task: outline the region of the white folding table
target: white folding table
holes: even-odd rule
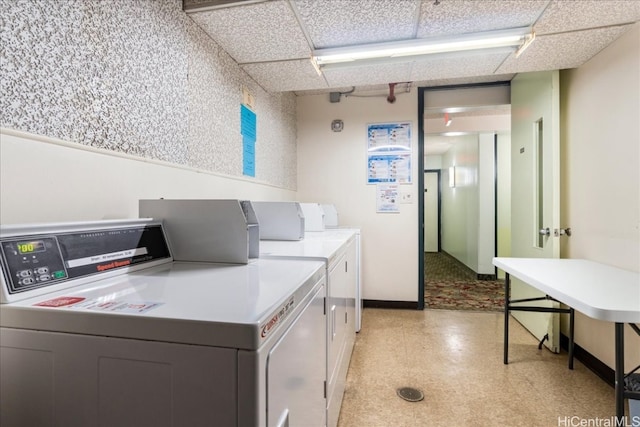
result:
[[[615,323],[615,394],[617,419],[622,420],[625,413],[624,398],[640,399],[640,392],[625,391],[624,350],[624,340],[623,327],[626,322],[640,337],[640,329],[636,323],[640,323],[640,273],[626,270],[587,260],[576,259],[507,258],[499,257],[493,259],[493,264],[506,272],[505,285],[504,363],[508,364],[508,324],[510,311],[524,311],[559,312],[570,313],[569,360],[569,367],[573,368],[573,309],[595,319]],[[545,293],[547,297],[516,300],[510,299],[510,279],[511,275]],[[523,306],[518,303],[535,301],[541,299],[551,299],[567,305],[570,309]],[[640,365],[627,374],[640,370]]]

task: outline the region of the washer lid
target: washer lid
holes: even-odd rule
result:
[[[291,259],[314,259],[324,261],[329,269],[337,262],[341,255],[345,252],[350,241],[355,240],[359,233],[359,229],[347,228],[312,232],[306,232],[304,240],[296,241],[261,241],[260,248],[260,254],[262,258]]]
[[[3,305],[0,326],[6,327],[184,343],[256,350],[270,337],[275,335],[280,328],[293,320],[295,311],[302,308],[301,302],[324,276],[324,263],[317,261],[260,259],[246,265],[180,263],[176,262],[126,274],[24,300]]]
[[[312,259],[324,261],[327,265],[331,265],[334,260],[337,259],[344,250],[346,240],[305,239],[298,241],[261,241],[260,254],[262,258],[278,258],[301,259]]]

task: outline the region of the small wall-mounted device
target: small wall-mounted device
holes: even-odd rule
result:
[[[342,131],[343,127],[343,121],[338,119],[331,121],[331,128],[333,132],[338,132]]]
[[[330,97],[329,98],[331,103],[336,103],[340,102],[341,97],[341,93],[339,92],[331,92],[329,93]]]

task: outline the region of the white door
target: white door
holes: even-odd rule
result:
[[[424,177],[424,252],[438,252],[438,174],[435,172],[425,172]]]
[[[559,258],[559,237],[554,236],[554,230],[559,228],[559,71],[520,74],[513,79],[511,84],[512,150],[511,178],[512,192],[511,210],[512,232],[512,257]],[[515,311],[512,315],[540,340],[549,335],[545,345],[554,352],[559,352],[559,314]],[[522,282],[514,279],[512,283],[512,299],[531,298],[545,295]],[[558,306],[553,301],[532,303],[537,305]]]

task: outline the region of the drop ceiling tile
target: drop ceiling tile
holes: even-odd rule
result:
[[[411,63],[403,63],[401,64],[384,64],[344,69],[327,70],[323,72],[330,87],[371,85],[410,81],[411,71]]]
[[[423,1],[420,16],[420,22],[417,37],[422,38],[437,36],[477,32],[529,26],[533,25],[549,2],[549,0],[459,0],[454,1],[448,0],[441,0],[437,5],[435,1]]]
[[[518,59],[512,54],[496,72],[503,73],[513,73],[574,68],[578,67],[595,55],[625,32],[631,25],[626,26],[610,27],[559,34],[537,36],[533,43],[522,54]]]
[[[600,0],[553,0],[533,28],[538,35],[543,34],[581,30],[588,28],[623,24],[640,20],[640,0],[621,0],[617,1],[611,0],[604,1]]]
[[[316,49],[413,38],[416,26],[419,3],[414,0],[297,0],[293,3]]]
[[[284,1],[270,1],[237,7],[231,7],[188,14],[191,18],[237,62],[242,63],[290,59],[297,59],[309,57],[311,50],[292,10],[288,3]]]
[[[246,72],[267,91],[272,92],[294,91],[318,89],[328,89],[327,84],[323,76],[319,75],[309,59],[300,60],[247,64],[241,65],[242,69]]]
[[[412,81],[448,79],[486,75],[492,75],[509,54],[507,53],[501,53],[485,54],[480,53],[471,55],[456,55],[440,57],[418,61],[414,63],[410,79]]]

